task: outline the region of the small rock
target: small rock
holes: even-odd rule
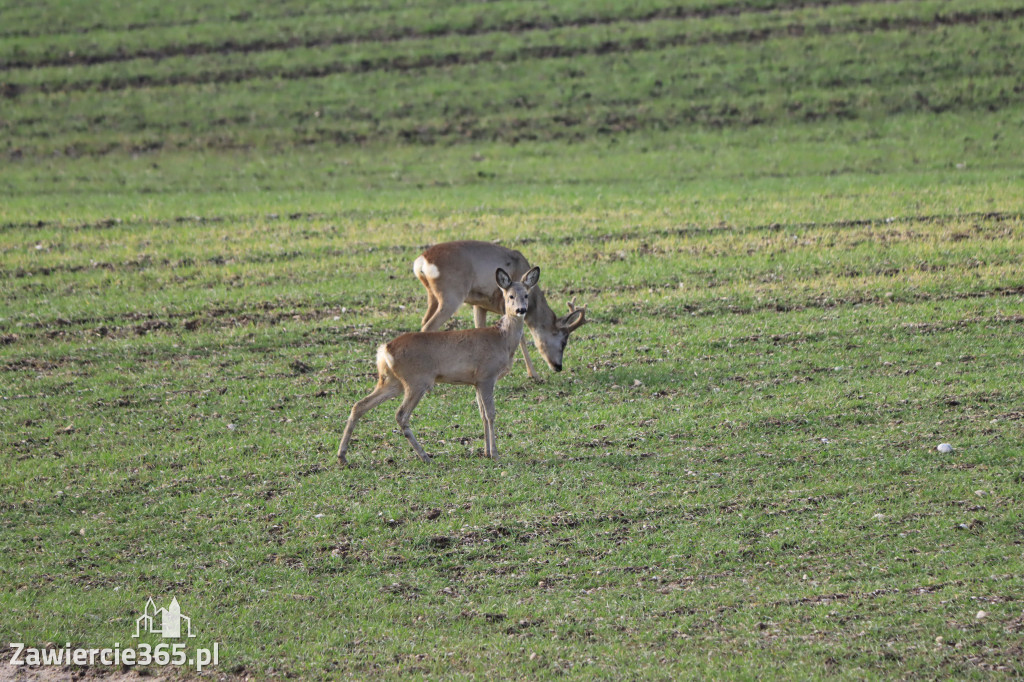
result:
[[[937,451],[944,453],[949,453],[953,451],[952,445],[948,443],[942,443],[937,446]]]
[[[982,610],[979,610],[976,615],[976,619],[981,620],[985,619],[988,615],[986,611]]]

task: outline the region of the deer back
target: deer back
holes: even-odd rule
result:
[[[382,347],[382,353],[387,372],[407,384],[424,381],[431,383],[475,384],[482,378],[502,375],[511,365],[513,356],[522,333],[522,324],[517,329],[501,329],[498,325],[484,328],[433,332],[412,332],[401,335]]]
[[[495,281],[495,271],[500,268],[506,271],[514,282],[530,271],[530,264],[520,252],[496,244],[480,241],[464,240],[442,243],[429,248],[417,259],[414,269],[417,275],[421,273],[434,282],[435,288],[446,296],[454,296],[469,304],[500,314],[504,313],[501,292]]]

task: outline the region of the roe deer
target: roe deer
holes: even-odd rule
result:
[[[453,316],[463,302],[474,306],[475,327],[485,327],[487,311],[500,314],[504,313],[502,292],[494,286],[493,275],[496,268],[504,268],[513,279],[520,277],[531,268],[522,253],[492,243],[477,241],[454,241],[435,245],[423,252],[414,262],[413,271],[428,291],[428,308],[422,322],[421,331],[436,331]],[[539,353],[556,373],[562,370],[563,355],[570,333],[585,323],[586,308],[576,308],[574,299],[569,304],[569,314],[559,318],[548,305],[539,287],[531,297],[525,319]],[[520,342],[529,377],[539,379],[530,359],[524,337]]]
[[[495,411],[493,393],[497,380],[509,372],[516,348],[522,338],[524,318],[540,275],[539,268],[533,267],[516,283],[504,269],[496,268],[495,278],[502,295],[504,315],[495,326],[463,330],[406,333],[379,347],[377,353],[378,381],[373,391],[353,406],[338,449],[339,464],[347,464],[346,454],[355,424],[367,412],[387,400],[404,392],[404,398],[395,415],[403,433],[422,460],[429,463],[430,458],[416,439],[410,427],[411,414],[424,394],[437,383],[473,385],[476,389],[477,401],[485,432],[485,455],[497,460],[494,429]]]

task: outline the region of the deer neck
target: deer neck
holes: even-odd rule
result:
[[[549,329],[554,327],[556,316],[547,303],[544,295],[540,287],[535,287],[531,294],[525,320],[526,324],[532,329]]]
[[[524,319],[507,314],[502,316],[497,324],[497,328],[504,339],[512,350],[519,344],[522,337],[524,324]]]

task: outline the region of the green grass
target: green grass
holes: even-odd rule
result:
[[[706,16],[662,17],[657,10],[638,6],[631,17],[567,16],[554,23],[524,30],[514,21],[440,33],[432,31],[381,41],[321,36],[336,23],[325,19],[296,26],[294,34],[236,44],[241,27],[226,30],[222,21],[209,29],[213,44],[147,30],[113,32],[109,45],[89,33],[73,37],[86,43],[9,47],[3,92],[15,108],[5,119],[10,155],[97,155],[165,149],[279,149],[305,145],[546,141],[698,126],[724,127],[880,118],[902,114],[1018,110],[1022,99],[1015,68],[1024,19],[1017,7],[990,0],[982,5],[904,2],[742,13],[712,12]],[[395,29],[390,12],[368,15]],[[353,36],[375,35],[372,27],[355,26]],[[189,24],[176,30],[192,34],[197,28]],[[64,56],[48,60],[34,51]]]
[[[239,679],[404,677],[984,679],[1021,674],[1021,420],[1024,413],[1024,243],[1024,110],[1014,68],[1023,33],[1020,9],[1007,2],[707,2],[679,8],[657,0],[630,4],[449,3],[320,5],[48,3],[0,8],[0,394],[0,656],[6,667],[10,643],[128,647],[146,599],[178,599],[199,634],[189,647],[221,645],[217,674]],[[372,389],[376,345],[419,324],[426,299],[410,265],[425,245],[456,238],[500,239],[540,265],[546,297],[559,311],[575,295],[591,321],[571,337],[563,372],[530,382],[520,361],[497,388],[499,463],[482,459],[482,427],[470,389],[438,386],[415,411],[412,427],[435,461],[420,464],[384,405],[357,426],[346,470],[336,467],[335,448],[352,403]]]

